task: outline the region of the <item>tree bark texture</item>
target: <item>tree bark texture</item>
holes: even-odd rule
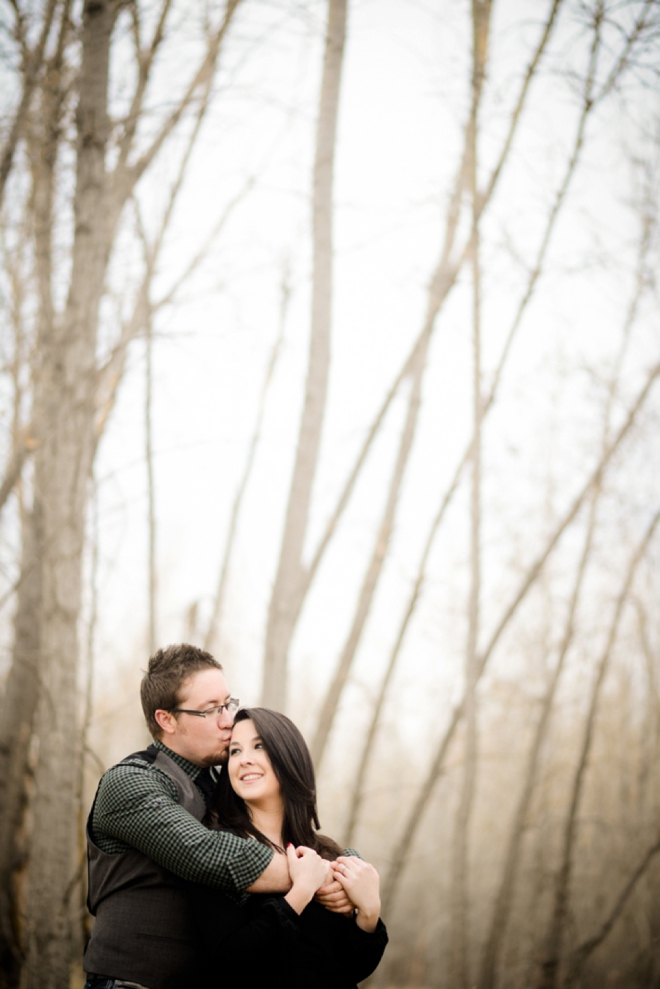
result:
[[[311,327],[306,390],[278,565],[269,606],[265,645],[262,704],[285,711],[287,702],[287,666],[289,649],[302,600],[304,543],[308,524],[313,486],[318,460],[326,400],[329,370],[333,282],[333,186],[338,109],[345,43],[348,0],[329,0],[327,29],[316,142],[313,186],[313,267]]]
[[[115,0],[87,0],[83,12],[82,54],[77,115],[78,142],[74,212],[75,230],[70,287],[64,313],[39,342],[40,363],[35,381],[34,424],[39,445],[35,453],[34,504],[42,523],[41,581],[42,599],[40,687],[35,730],[37,759],[27,899],[28,929],[26,971],[28,985],[62,989],[68,985],[70,960],[68,906],[63,896],[72,878],[75,841],[75,798],[78,775],[77,674],[78,643],[77,626],[81,600],[81,572],[88,488],[94,445],[97,322],[109,251],[104,204],[106,188],[105,152],[108,135],[107,99],[110,43],[117,10]]]
[[[24,953],[23,932],[20,922],[20,893],[16,869],[25,863],[29,838],[26,832],[24,816],[28,800],[28,759],[41,682],[40,663],[40,620],[42,603],[43,511],[36,498],[32,510],[23,510],[21,575],[18,583],[12,662],[1,710],[0,784],[0,955],[7,963],[2,969],[8,985],[17,985]],[[62,75],[65,49],[70,30],[69,14],[70,2],[65,2],[61,9],[57,44],[53,55],[44,61],[43,50],[40,56],[42,78],[34,111],[21,127],[26,132],[32,182],[31,213],[34,244],[34,263],[37,294],[37,339],[41,342],[51,338],[54,323],[51,244],[55,179],[64,102]],[[29,430],[16,448],[0,494],[7,494],[19,476],[28,449],[41,446],[41,439]],[[53,21],[54,5],[50,5],[46,15],[49,32]]]
[[[21,579],[18,587],[13,658],[4,693],[0,721],[0,881],[0,986],[5,989],[18,986],[24,950],[18,905],[17,870],[24,865],[26,850],[24,815],[27,799],[27,785],[30,744],[39,693],[39,662],[40,656],[39,617],[41,602],[41,574],[38,549],[42,544],[38,513],[24,513],[22,524],[22,546]]]

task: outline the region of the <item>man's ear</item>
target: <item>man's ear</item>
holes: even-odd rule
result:
[[[175,733],[176,731],[177,720],[172,712],[162,709],[157,709],[154,713],[154,717],[162,731],[170,735]]]

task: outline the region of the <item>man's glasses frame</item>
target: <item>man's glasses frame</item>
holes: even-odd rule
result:
[[[203,711],[177,708],[170,709],[170,713],[184,713],[198,717],[205,718],[214,715],[219,719],[225,709],[230,714],[235,714],[240,705],[240,700],[236,698],[230,698],[226,703],[209,708]]]

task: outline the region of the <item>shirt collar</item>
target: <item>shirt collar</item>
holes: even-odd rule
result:
[[[157,738],[153,743],[154,747],[162,751],[173,761],[194,781],[203,770],[203,768],[189,761],[170,749]]]

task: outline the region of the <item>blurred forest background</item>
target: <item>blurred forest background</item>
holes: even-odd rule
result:
[[[187,640],[214,650],[237,697],[287,711],[304,730],[316,758],[324,830],[378,865],[391,941],[375,985],[443,989],[540,989],[660,986],[660,545],[660,299],[658,295],[660,135],[660,1],[644,0],[3,0],[0,4],[0,688],[0,985],[63,988],[75,979],[90,920],[85,911],[83,825],[99,774],[145,740],[136,687],[153,647]]]

